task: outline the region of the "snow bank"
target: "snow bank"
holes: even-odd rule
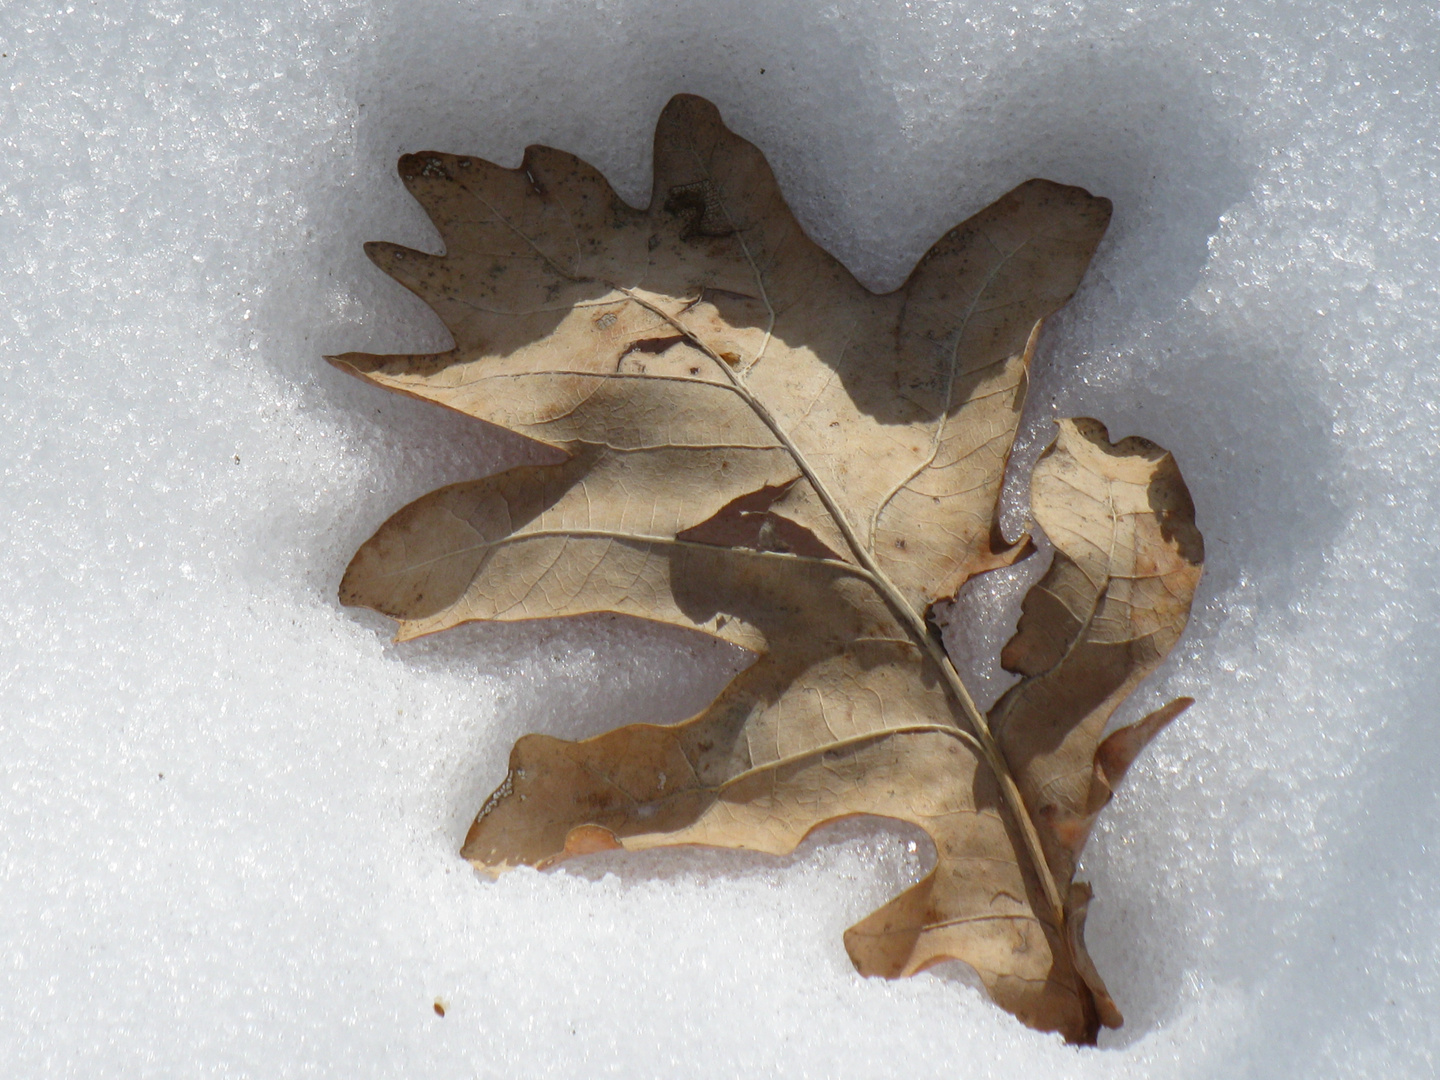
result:
[[[0,1071],[9,1076],[489,1076],[1422,1077],[1440,1051],[1440,906],[1436,461],[1440,177],[1434,140],[1440,19],[1429,5],[1035,3],[759,2],[250,3],[213,11],[177,0],[56,5],[19,0],[0,9],[0,401]],[[1044,175],[1114,199],[1115,221],[1079,297],[1046,331],[1020,456],[1033,461],[1056,415],[1088,414],[1174,450],[1198,504],[1210,561],[1190,633],[1125,716],[1184,692],[1199,700],[1135,768],[1085,857],[1097,894],[1088,936],[1129,1023],[1094,1052],[1025,1030],[956,978],[862,981],[849,966],[840,932],[923,870],[914,834],[852,822],[781,861],[687,851],[479,881],[454,852],[520,732],[581,735],[636,718],[677,719],[704,704],[742,660],[731,650],[629,623],[477,627],[394,648],[383,620],[338,608],[334,589],[349,554],[392,510],[429,489],[523,459],[520,442],[344,378],[320,354],[443,347],[439,322],[363,259],[362,241],[437,242],[393,170],[400,152],[441,148],[514,164],[528,141],[561,146],[597,163],[634,202],[649,192],[649,139],[658,109],[675,91],[699,92],[767,153],[805,226],[875,288],[892,288],[936,236],[1022,179]],[[1014,609],[997,580],[965,598],[970,648],[993,652]]]

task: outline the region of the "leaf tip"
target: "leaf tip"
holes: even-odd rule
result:
[[[1149,743],[1171,722],[1195,703],[1191,697],[1179,697],[1147,715],[1135,724],[1118,729],[1105,738],[1095,752],[1094,759],[1095,772],[1111,793],[1117,788],[1130,767]]]
[[[662,110],[661,119],[677,119],[682,116],[692,121],[703,119],[717,121],[721,119],[720,111],[716,105],[704,97],[687,93],[680,93],[672,96]]]
[[[1088,883],[1072,881],[1066,906],[1066,934],[1076,972],[1090,993],[1099,1023],[1108,1028],[1117,1029],[1123,1025],[1123,1016],[1107,989],[1087,950],[1084,940],[1084,932],[1089,903],[1094,895]],[[1092,1033],[1087,1042],[1093,1043],[1094,1039]]]
[[[328,355],[323,358],[334,367],[350,375],[364,379],[371,373],[378,369],[382,358],[373,354],[358,352],[352,352],[343,354]]]

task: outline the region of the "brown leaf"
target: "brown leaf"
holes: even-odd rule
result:
[[[1026,597],[1018,630],[1001,655],[1005,667],[1026,676],[991,709],[990,723],[1038,825],[1055,879],[1068,881],[1091,826],[1129,765],[1150,738],[1191,702],[1183,698],[1100,743],[1103,730],[1116,708],[1170,651],[1185,625],[1203,561],[1203,543],[1194,523],[1194,507],[1172,456],[1151,442],[1131,437],[1111,446],[1105,427],[1092,419],[1061,420],[1058,438],[1037,463],[1032,480],[1032,511],[1057,551],[1049,571]]]
[[[1058,439],[1043,455],[1032,477],[1032,511],[1057,549],[1049,571],[1027,594],[1018,630],[1001,655],[1006,666],[1025,675],[991,710],[989,721],[1038,831],[1054,880],[1068,884],[1093,823],[1135,757],[1158,731],[1192,702],[1184,697],[1100,742],[1104,727],[1116,708],[1170,651],[1185,625],[1201,569],[1203,550],[1190,498],[1172,456],[1146,440],[1131,438],[1111,446],[1105,428],[1093,419],[1061,420]],[[1028,1021],[1024,997],[1014,998],[1008,968],[977,965],[954,940],[957,904],[951,893],[972,883],[954,884],[943,851],[933,875],[910,892],[924,892],[923,907],[907,893],[851,930],[846,942],[861,969],[905,973],[951,957],[970,961],[997,1000]],[[1067,958],[1091,994],[1080,996],[1080,1028],[1058,1028],[1083,1041],[1093,1037],[1092,1017],[1116,1027],[1121,1017],[1083,946],[1083,925],[1089,887],[1076,882],[1068,887]],[[1058,961],[1049,979],[1068,988],[1062,964]]]
[[[782,445],[754,407],[758,400],[846,512],[858,537],[915,606],[950,595],[973,573],[1012,560],[1021,548],[991,549],[996,502],[1017,423],[1037,324],[1072,295],[1109,220],[1110,204],[1077,188],[1030,180],[940,239],[898,291],[876,297],[802,232],[758,149],[726,129],[710,103],[682,95],[668,105],[656,129],[654,194],[648,211],[629,208],[593,168],[564,152],[533,146],[515,171],[469,157],[430,152],[401,159],[401,177],[435,222],[447,248],[443,258],[388,244],[367,244],[371,259],[432,305],[454,337],[455,349],[441,355],[335,356],[334,363],[383,386],[434,401],[569,451],[588,443],[620,450],[734,448],[738,453]],[[792,458],[790,488],[772,509],[843,553],[847,542]],[[654,490],[667,517],[686,510],[694,482]],[[754,490],[746,474],[721,479],[725,502]]]
[[[1096,746],[1108,715],[1165,653],[1183,628],[1201,558],[1188,496],[1168,454],[1135,439],[1111,447],[1094,421],[1067,421],[1035,475],[1035,516],[1057,545],[1055,566],[1032,594],[1006,662],[1028,676],[983,718],[925,620],[930,603],[1028,548],[997,542],[996,507],[1041,319],[1070,297],[1109,218],[1108,202],[1043,180],[1026,183],[939,240],[899,292],[875,297],[800,231],[758,150],[726,129],[709,103],[682,96],[667,106],[656,135],[656,190],[648,211],[627,207],[592,168],[562,152],[532,147],[517,171],[443,153],[402,158],[401,175],[442,231],[446,256],[369,244],[371,258],[432,304],[456,338],[452,352],[430,356],[345,355],[334,362],[380,385],[438,402],[564,449],[563,464],[525,467],[432,493],[395,514],[353,558],[340,597],[396,617],[402,640],[472,620],[508,621],[614,611],[702,631],[753,650],[757,659],[702,713],[678,725],[630,725],[578,744],[534,734],[516,742],[506,780],[481,809],[462,851],[480,869],[549,865],[580,853],[698,843],[784,854],[824,821],[870,813],[914,822],[935,838],[938,864],[929,876],[845,935],[860,971],[895,977],[953,958],[974,966],[996,1001],[1028,1023],[1083,1042],[1118,1015],[1081,941],[1088,888],[1070,883],[1080,843],[1129,761],[1163,720],[1147,721]]]

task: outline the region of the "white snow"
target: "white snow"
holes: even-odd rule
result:
[[[1431,1077],[1440,1051],[1440,804],[1437,408],[1440,404],[1440,180],[1436,140],[1440,10],[1425,2],[1085,2],[530,0],[196,4],[173,0],[12,0],[0,8],[0,1047],[6,1077],[480,1076]],[[804,225],[873,287],[892,287],[941,232],[1031,175],[1080,184],[1115,201],[1115,221],[1079,296],[1046,332],[1019,464],[1039,453],[1053,416],[1087,414],[1173,449],[1195,494],[1210,560],[1190,632],[1126,717],[1183,692],[1198,701],[1135,768],[1084,860],[1097,894],[1089,940],[1129,1023],[1088,1052],[1025,1029],[955,977],[863,981],[845,959],[840,932],[922,871],[915,833],[859,823],[828,830],[787,861],[687,851],[480,880],[457,857],[459,838],[523,731],[580,736],[632,719],[676,720],[704,704],[741,660],[730,650],[635,624],[478,627],[392,647],[385,620],[338,607],[334,590],[349,555],[390,512],[429,489],[522,459],[520,441],[344,378],[322,353],[438,348],[447,338],[433,316],[362,257],[363,240],[437,243],[394,171],[400,152],[439,148],[514,164],[529,141],[559,146],[593,161],[636,203],[648,193],[650,133],[662,104],[677,91],[702,93],[767,153]],[[1012,605],[989,583],[962,603],[993,651]]]

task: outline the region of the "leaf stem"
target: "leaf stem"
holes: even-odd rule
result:
[[[999,784],[1002,796],[1017,825],[1050,910],[1051,920],[1064,941],[1064,901],[1046,860],[1038,832],[1002,752],[986,720],[941,644],[932,636],[921,614],[911,605],[861,541],[847,515],[769,408],[752,393],[739,374],[712,348],[676,318],[646,298],[626,288],[620,289],[628,298],[664,320],[712,360],[751,409],[788,452],[836,524],[859,565],[869,574],[874,587],[939,669],[948,688],[975,734],[981,753]]]

